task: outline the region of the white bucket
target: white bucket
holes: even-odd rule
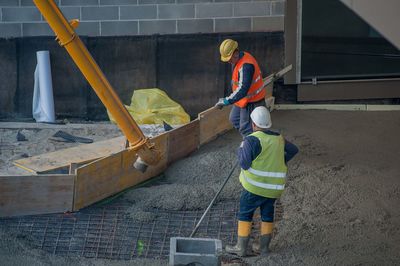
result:
[[[53,92],[50,62],[49,51],[37,51],[37,64],[34,75],[34,90],[33,97],[32,110],[33,118],[38,122],[44,122],[55,123],[55,118],[54,105]]]

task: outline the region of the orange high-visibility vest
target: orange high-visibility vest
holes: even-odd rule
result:
[[[239,84],[239,71],[243,64],[248,63],[254,65],[254,72],[251,85],[245,97],[233,104],[241,108],[245,107],[249,102],[256,102],[261,100],[265,98],[266,91],[263,87],[263,83],[262,74],[258,64],[254,57],[245,51],[243,57],[239,59],[239,60],[235,66],[232,75],[232,91],[238,90]]]

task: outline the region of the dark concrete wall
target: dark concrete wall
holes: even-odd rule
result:
[[[17,46],[15,40],[4,40],[0,42],[0,101],[0,117],[8,117],[12,116],[15,111],[15,106],[16,98],[15,100],[16,91],[18,86],[17,84],[18,78],[17,71],[18,67],[17,56]]]
[[[225,69],[223,64],[219,63],[218,56],[218,44],[219,40],[213,36],[206,35],[204,36],[188,36],[180,39],[164,37],[159,39],[157,53],[160,59],[157,72],[158,74],[157,86],[163,89],[174,99],[181,99],[179,101],[192,116],[213,105],[218,97],[222,97],[224,92],[225,79]]]
[[[107,37],[103,38],[89,38],[88,43],[88,49],[124,104],[129,105],[131,101],[132,94],[135,89],[151,88],[156,86],[156,67],[157,63],[156,54],[156,50],[157,42],[155,38],[147,37]],[[87,101],[87,115],[88,119],[108,119],[105,108],[96,95],[93,89],[88,85],[90,89]]]
[[[238,40],[241,49],[250,52],[257,58],[265,76],[270,73],[279,70],[283,64],[283,32],[259,33],[185,35],[166,35],[118,37],[84,37],[83,41],[125,105],[129,104],[133,91],[137,89],[157,87],[166,91],[169,96],[182,105],[191,116],[196,116],[198,112],[205,110],[214,104],[218,98],[228,94],[230,90],[229,86],[231,69],[229,65],[219,61],[219,45],[222,40],[228,37]],[[75,118],[93,120],[100,120],[107,119],[106,110],[94,92],[88,84],[65,50],[59,46],[53,38],[45,37],[31,37],[33,38],[0,39],[0,71],[3,81],[0,85],[0,119],[19,119],[31,117],[34,76],[33,75],[36,64],[36,50],[49,50],[50,52],[56,115],[58,119],[67,118]]]

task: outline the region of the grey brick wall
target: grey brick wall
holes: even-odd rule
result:
[[[209,33],[252,32],[283,31],[285,0],[146,0],[54,0],[68,19],[78,18],[81,22],[77,31],[80,35],[95,36],[121,36],[165,34]],[[47,25],[43,17],[34,5],[32,0],[0,0],[0,38],[6,38],[30,36],[53,36],[54,34]]]

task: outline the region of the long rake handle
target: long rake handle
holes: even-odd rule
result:
[[[214,197],[205,211],[197,224],[192,232],[189,237],[191,238],[194,236],[198,229],[200,225],[209,211],[213,205],[215,201],[218,197],[219,195],[222,191],[229,179],[233,173],[235,169],[238,165],[238,163],[237,161],[231,170],[228,176],[227,176],[219,190]]]

